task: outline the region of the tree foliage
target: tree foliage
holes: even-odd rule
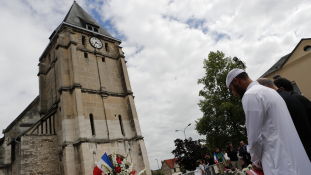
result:
[[[176,139],[174,142],[176,147],[172,152],[181,164],[181,166],[187,170],[195,170],[197,166],[198,163],[196,162],[200,159],[203,159],[207,151],[207,147],[201,144],[202,140],[192,140],[191,136],[189,139],[182,140],[180,139]]]
[[[239,99],[233,95],[226,86],[226,77],[229,71],[235,68],[240,68],[230,59],[232,58],[225,57],[225,53],[219,51],[215,52],[209,52],[208,59],[204,59],[204,63],[205,75],[203,78],[198,80],[198,84],[203,84],[204,88],[199,92],[199,96],[203,97],[205,99],[200,100],[199,105],[200,109],[203,113],[203,117],[196,121],[196,128],[197,132],[201,135],[206,135],[206,141],[210,151],[215,149],[216,147],[221,148],[225,148],[228,142],[232,142],[235,146],[238,141],[246,140],[245,115],[242,106],[240,99]]]

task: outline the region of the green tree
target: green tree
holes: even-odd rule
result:
[[[204,97],[198,104],[203,113],[203,117],[196,120],[196,130],[201,135],[206,135],[206,142],[210,151],[214,151],[215,147],[221,148],[225,148],[228,142],[231,142],[235,148],[238,141],[247,140],[245,124],[245,116],[240,99],[239,99],[233,95],[226,86],[226,77],[229,71],[235,68],[239,68],[231,58],[225,56],[223,52],[218,51],[216,52],[209,52],[208,59],[204,59],[205,76],[201,79],[198,80],[198,84],[203,84],[204,88],[199,92],[199,96]]]
[[[205,146],[201,144],[202,140],[192,140],[192,138],[190,136],[189,139],[181,140],[182,139],[177,139],[174,141],[175,145],[175,149],[172,152],[173,155],[174,153],[174,157],[177,158],[181,165],[183,170],[180,171],[189,170],[195,170],[198,165],[198,160],[203,159],[205,154],[206,154],[207,150],[206,146]]]

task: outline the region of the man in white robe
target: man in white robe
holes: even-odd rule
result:
[[[251,160],[256,168],[262,168],[265,175],[304,175],[311,174],[311,164],[300,140],[288,110],[286,104],[280,95],[274,90],[261,85],[256,81],[253,82],[242,69],[233,69],[228,73],[226,81],[227,86],[237,97],[241,98],[246,117],[246,126],[248,138],[248,149],[251,155]]]

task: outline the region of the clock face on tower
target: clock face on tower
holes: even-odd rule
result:
[[[95,37],[91,37],[90,39],[90,43],[93,47],[98,49],[102,48],[103,44],[102,43],[99,39]]]

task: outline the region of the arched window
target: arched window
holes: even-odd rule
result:
[[[121,115],[119,115],[119,121],[122,135],[124,136],[125,135],[124,131],[123,126]]]
[[[90,114],[89,117],[90,117],[90,121],[92,134],[94,137],[95,133],[94,122],[93,118],[93,114]]]

